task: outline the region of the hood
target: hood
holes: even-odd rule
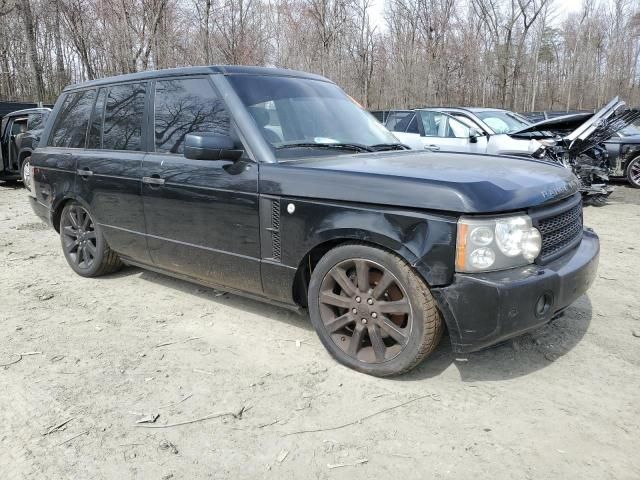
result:
[[[271,164],[260,164],[260,193],[294,197],[432,210],[455,213],[490,213],[514,211],[551,203],[574,194],[578,189],[578,181],[569,170],[556,164],[525,158],[456,153],[409,151],[398,151],[310,158]]]
[[[625,108],[625,103],[616,97],[595,114],[585,113],[568,115],[539,122],[511,133],[512,136],[545,136],[545,132],[561,136],[570,154],[578,155],[609,139],[616,133],[640,118],[640,110],[636,109]]]

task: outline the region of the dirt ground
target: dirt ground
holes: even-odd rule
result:
[[[592,288],[560,320],[516,340],[460,359],[453,355],[446,337],[434,355],[413,372],[397,379],[382,380],[359,374],[336,364],[323,349],[306,319],[295,313],[134,268],[100,279],[82,279],[67,267],[55,232],[46,228],[30,210],[24,189],[0,184],[0,364],[12,364],[0,368],[0,477],[12,479],[201,479],[479,478],[640,479],[640,298],[638,292],[640,265],[640,191],[619,185],[608,207],[586,207],[585,220],[600,234],[602,249],[599,277]],[[135,423],[145,417],[159,415],[154,424]]]

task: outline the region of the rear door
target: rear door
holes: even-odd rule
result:
[[[183,155],[185,135],[192,132],[212,132],[227,135],[232,133],[230,115],[208,77],[180,77],[154,81],[153,113],[149,118],[152,141],[151,151],[143,161],[143,195],[149,251],[154,264],[161,268],[211,283],[261,294],[258,198],[258,165],[247,159],[236,162],[186,159]]]
[[[76,167],[77,171],[76,192],[88,205],[95,221],[101,225],[106,239],[111,248],[122,256],[139,262],[150,263],[146,244],[143,208],[141,193],[142,161],[145,154],[144,127],[147,81],[112,85],[93,91],[93,110],[87,135],[86,148],[76,153],[77,158]]]

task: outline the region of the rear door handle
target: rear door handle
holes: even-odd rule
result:
[[[436,151],[440,150],[440,147],[436,145],[432,144],[431,145],[427,145],[423,148]]]
[[[92,176],[93,174],[93,172],[91,170],[87,169],[78,169],[77,172],[80,176]]]
[[[158,176],[153,176],[149,177],[142,177],[142,182],[146,184],[155,185],[164,185],[165,183],[165,179],[161,178]]]

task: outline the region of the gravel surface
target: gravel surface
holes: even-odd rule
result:
[[[291,312],[134,268],[100,279],[81,279],[66,266],[56,233],[41,224],[29,207],[25,190],[0,183],[0,338],[0,430],[0,469],[2,478],[54,479],[87,478],[128,479],[258,479],[483,478],[640,479],[640,297],[637,293],[640,273],[640,191],[619,185],[607,207],[585,209],[585,222],[599,233],[602,245],[599,275],[589,293],[578,300],[563,318],[528,335],[461,359],[452,354],[447,337],[428,360],[409,375],[381,381],[338,366],[325,352],[306,318]]]

